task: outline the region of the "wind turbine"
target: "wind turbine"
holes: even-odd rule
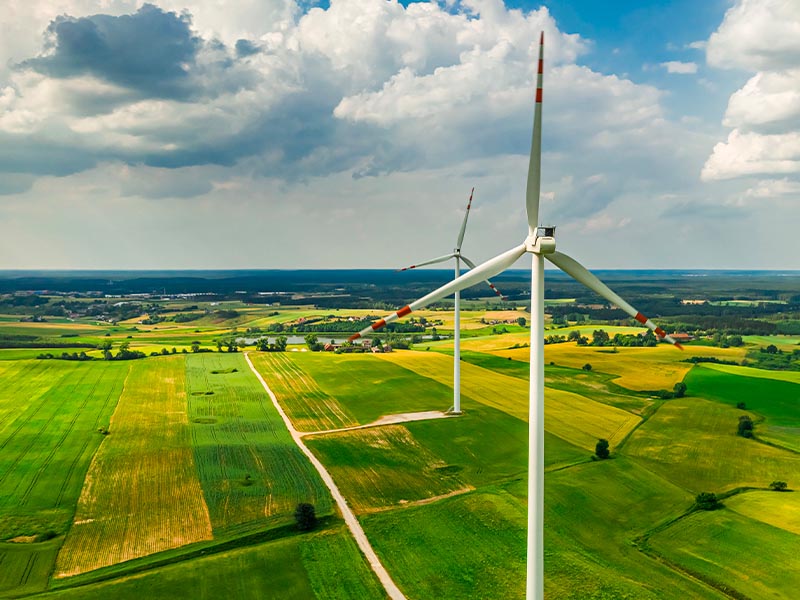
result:
[[[680,349],[681,345],[614,292],[574,259],[556,250],[553,227],[541,227],[537,226],[540,191],[542,96],[544,35],[542,31],[540,41],[534,120],[526,193],[528,235],[524,242],[485,262],[456,279],[380,320],[350,338],[355,339],[369,332],[453,293],[471,286],[482,280],[496,275],[509,268],[526,253],[532,254],[531,299],[529,445],[528,526],[527,547],[527,576],[526,599],[531,600],[543,600],[543,534],[544,444],[544,258],[572,277],[628,314],[637,321]]]
[[[462,260],[472,269],[476,267],[474,263],[461,253],[461,249],[474,193],[474,186],[471,191],[463,222],[458,236],[456,245],[452,253],[422,262],[399,270],[404,271],[413,269],[422,266],[440,263],[455,258],[454,280],[460,276],[460,264]],[[454,400],[452,414],[461,414],[460,398],[460,290],[456,290],[454,295],[455,299],[454,350],[454,382],[453,386]],[[487,278],[486,282],[489,286],[499,297],[504,297]]]

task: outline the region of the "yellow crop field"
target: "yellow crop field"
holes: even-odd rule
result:
[[[607,439],[613,449],[640,422],[641,418],[624,410],[597,402],[576,393],[548,388],[545,391],[545,429],[578,446],[593,451],[598,439],[603,438]]]
[[[756,491],[736,495],[725,501],[726,507],[745,516],[794,533],[800,535],[800,496],[795,493],[788,493],[769,491]]]
[[[55,577],[66,577],[212,537],[211,522],[195,466],[188,425],[186,392],[184,386],[184,361],[181,356],[134,362],[109,427],[109,433],[94,456],[79,500],[74,522],[57,558]]]
[[[598,438],[607,438],[613,446],[623,439],[625,435],[639,423],[639,417],[621,409],[597,402],[576,393],[548,388],[545,392],[545,429],[550,432],[578,446],[593,450]],[[463,362],[461,368],[461,387],[463,396],[499,410],[527,422],[529,387],[527,381]],[[379,355],[383,358],[443,384],[452,386],[453,358],[438,353],[406,351]],[[469,410],[469,403],[464,403],[464,409]]]
[[[610,348],[600,348],[588,346],[582,347],[572,343],[545,345],[545,361],[568,367],[580,368],[589,363],[594,370],[619,376],[613,382],[632,390],[643,390],[672,389],[673,385],[682,380],[694,364],[681,361],[692,356],[708,357],[712,356],[727,360],[742,360],[745,350],[734,348],[718,348],[703,346],[689,346],[682,352],[668,344],[660,344],[654,348],[638,347],[618,347],[614,353]],[[499,350],[491,353],[501,356],[523,361],[529,361],[529,348],[519,348],[508,350]]]
[[[793,383],[800,383],[800,372],[796,371],[773,371],[762,369],[732,365],[708,363],[703,363],[703,367],[726,373],[748,377],[754,377],[788,382]]]
[[[273,391],[282,401],[282,405],[297,431],[318,431],[336,429],[358,425],[358,421],[332,396],[324,392],[313,378],[297,366],[293,360],[283,353],[251,353],[251,359],[258,370],[266,376]]]

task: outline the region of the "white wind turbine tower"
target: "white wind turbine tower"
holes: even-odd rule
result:
[[[662,338],[680,348],[680,344],[619,296],[575,260],[555,250],[554,227],[537,227],[540,188],[543,55],[543,31],[540,42],[534,122],[526,194],[526,204],[528,224],[528,235],[523,243],[483,263],[465,274],[375,323],[352,337],[354,339],[453,293],[471,286],[486,278],[494,276],[509,268],[526,253],[532,254],[530,373],[529,444],[528,527],[527,546],[527,578],[526,599],[531,600],[543,600],[543,548],[544,430],[544,258],[593,291],[621,309]]]
[[[472,188],[462,225],[458,236],[456,246],[452,253],[422,262],[399,270],[404,271],[427,265],[436,264],[455,258],[454,279],[460,277],[460,264],[462,260],[472,269],[476,267],[474,263],[461,253],[461,249],[473,198],[474,188]],[[461,414],[460,397],[460,289],[454,293],[455,302],[454,311],[455,315],[454,332],[454,382],[453,386],[454,398],[452,410],[452,414]],[[487,280],[485,281],[495,293],[502,298],[504,297],[491,282]]]

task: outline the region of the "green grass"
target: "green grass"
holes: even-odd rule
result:
[[[793,600],[797,597],[797,590],[800,585],[800,555],[797,551],[800,541],[797,535],[763,523],[749,519],[731,511],[724,509],[710,512],[697,512],[651,537],[650,546],[669,561],[707,581],[733,589],[744,597],[755,599],[775,598]]]
[[[800,384],[769,378],[740,376],[733,370],[720,370],[715,364],[712,369],[701,366],[693,369],[686,378],[689,393],[711,399],[734,407],[740,402],[744,402],[747,410],[751,411],[764,418],[764,422],[757,425],[755,433],[759,438],[800,452],[800,406],[797,401],[800,396]],[[748,374],[755,369],[747,369]]]
[[[321,516],[333,510],[330,495],[312,465],[295,444],[266,392],[250,370],[242,354],[189,354],[186,358],[186,369],[190,427],[195,460],[215,533],[246,523],[263,527],[265,519],[274,525],[292,521],[295,506],[300,502],[311,502]]]
[[[407,428],[401,425],[390,425],[306,438],[306,443],[325,465],[354,510],[359,513],[408,503],[465,489],[456,469],[419,444]]]
[[[547,598],[654,599],[717,598],[692,582],[682,578],[664,566],[643,556],[632,544],[632,540],[649,529],[680,514],[692,504],[691,495],[646,470],[632,460],[621,457],[615,459],[590,463],[548,474],[545,483],[545,583]]]
[[[468,494],[454,497],[432,504],[370,515],[362,518],[363,527],[380,557],[402,591],[410,598],[435,598],[439,600],[473,598],[496,598],[511,599],[524,597],[525,558],[525,509],[523,504],[508,493],[498,491]]]
[[[36,535],[51,531],[64,534],[71,519],[92,456],[104,438],[96,429],[108,425],[130,366],[123,363],[82,363],[34,360],[9,362],[0,367],[0,518],[0,540],[20,535]]]
[[[800,481],[800,457],[796,454],[736,435],[739,416],[746,413],[727,404],[694,397],[668,401],[645,423],[635,431],[624,448],[623,453],[633,456],[650,470],[695,493],[706,491],[719,492],[742,486],[764,487],[774,480]],[[689,389],[697,391],[689,382]]]
[[[275,598],[290,600],[328,599],[345,600],[359,600],[365,598],[384,598],[383,593],[347,531],[341,527],[336,529],[282,539],[255,546],[230,551],[167,566],[105,582],[48,594],[42,597],[69,600],[98,600],[108,598],[124,598],[145,597],[152,600],[182,598],[215,600],[221,598],[252,599]]]
[[[58,548],[59,540],[52,540],[45,543],[0,543],[0,598],[6,593],[20,595],[44,591]]]

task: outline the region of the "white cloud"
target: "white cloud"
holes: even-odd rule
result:
[[[758,71],[730,97],[723,124],[733,128],[726,141],[716,144],[702,171],[703,180],[778,174],[800,176],[800,70],[797,66],[800,62],[800,3],[792,0],[739,0],[727,12],[722,24],[709,40],[707,50],[707,61],[712,66]]]
[[[660,64],[665,68],[669,74],[693,74],[697,73],[698,67],[696,63],[692,62],[669,61]]]

